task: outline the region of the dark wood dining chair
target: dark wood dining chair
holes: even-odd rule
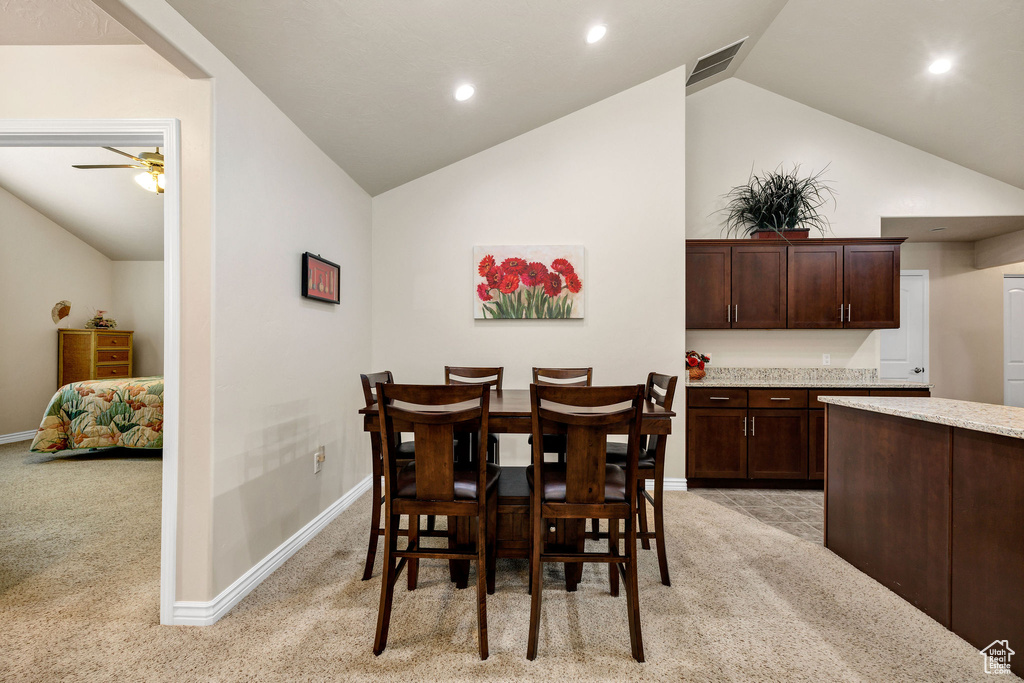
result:
[[[532,371],[533,377],[533,383],[543,386],[582,386],[587,387],[592,386],[593,367],[569,368],[545,368],[533,367]],[[560,462],[564,462],[565,456],[565,439],[563,435],[544,435],[544,453],[556,453]],[[528,443],[532,444],[533,436],[528,437]]]
[[[479,457],[470,463],[455,463],[454,432],[478,431],[482,443],[487,441],[490,390],[485,386],[429,386],[378,383],[377,387],[385,485],[385,541],[380,604],[373,651],[378,656],[386,647],[396,580],[408,564],[410,590],[414,587],[419,559],[475,560],[477,565],[477,610],[479,650],[481,659],[488,658],[486,595],[494,590],[494,577],[499,467]],[[419,526],[420,515],[443,515],[476,519],[476,541],[474,549],[422,547]],[[410,462],[399,458],[397,435],[402,430],[414,432],[416,459]],[[408,542],[405,549],[398,549],[399,525],[402,514],[408,516]]]
[[[445,366],[445,385],[462,385],[479,384],[486,385],[499,392],[502,390],[503,374],[503,367],[478,367],[456,366]],[[488,460],[493,463],[500,464],[500,446],[498,435],[490,434],[488,438]],[[470,447],[471,451],[475,452],[477,444],[471,442]]]
[[[671,586],[666,553],[663,506],[666,435],[641,436],[638,459],[636,487],[639,504],[637,510],[640,531],[638,535],[644,549],[650,549],[650,539],[655,540],[662,585]],[[671,411],[678,377],[652,372],[648,376],[644,391],[646,401]],[[624,467],[628,456],[628,445],[620,441],[609,441],[607,445],[607,462]],[[647,513],[648,501],[653,509],[654,532],[649,531]],[[654,480],[653,496],[646,489],[646,480]]]
[[[543,562],[566,563],[566,571],[585,562],[608,563],[612,595],[617,595],[620,572],[625,583],[628,620],[632,655],[639,663],[644,661],[639,609],[637,571],[637,535],[634,519],[637,502],[636,471],[643,406],[643,389],[641,385],[614,387],[556,387],[531,384],[532,429],[534,437],[532,464],[527,470],[527,480],[531,490],[531,513],[532,536],[530,566],[531,612],[527,658],[533,661],[537,653],[543,586]],[[588,518],[609,519],[608,552],[588,552],[585,548],[585,525]],[[624,467],[606,462],[605,449],[608,433],[628,432],[627,450],[631,454]],[[567,442],[566,463],[545,463],[541,434],[564,434]],[[625,545],[622,554],[619,547],[619,519],[625,522]],[[549,535],[548,530],[552,521],[562,524],[562,534]]]

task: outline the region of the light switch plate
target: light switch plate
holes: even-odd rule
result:
[[[830,354],[827,353],[823,353],[822,358],[822,362],[823,366],[829,366],[831,365]]]

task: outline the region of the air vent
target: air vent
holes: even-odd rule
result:
[[[747,37],[699,59],[696,64],[687,81],[687,86],[693,85],[698,82],[721,72],[727,68],[742,46]]]

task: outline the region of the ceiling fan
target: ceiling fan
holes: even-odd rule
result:
[[[137,164],[103,165],[73,165],[73,168],[80,169],[134,168],[145,169],[145,171],[135,176],[135,181],[146,190],[160,194],[164,193],[164,157],[159,151],[159,147],[155,148],[155,153],[144,152],[137,156],[128,153],[111,147],[103,147],[103,148],[134,160]]]

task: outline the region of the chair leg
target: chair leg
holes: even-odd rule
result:
[[[617,519],[608,519],[608,545],[609,553],[615,555],[619,555],[619,525]],[[611,596],[617,597],[619,593],[619,566],[615,563],[609,563],[608,565]]]
[[[380,456],[378,446],[373,448],[372,486],[371,521],[369,542],[362,580],[367,580],[371,578],[380,534],[382,486],[381,488],[382,477]]]
[[[435,531],[435,515],[427,515],[427,530],[431,532]]]
[[[486,604],[486,597],[488,592],[487,581],[488,568],[487,557],[488,553],[487,540],[487,534],[488,520],[478,517],[477,522],[477,584],[478,639],[480,655],[481,660],[486,660],[488,656],[488,642]]]
[[[632,655],[637,662],[644,662],[644,656],[640,620],[638,593],[637,560],[637,538],[634,519],[627,520],[626,541],[626,585],[628,618]]]
[[[654,499],[653,503],[655,536],[662,585],[671,586],[667,560],[663,508],[664,477],[662,473],[655,477]]]
[[[408,515],[408,543],[407,548],[410,550],[419,550],[419,529],[420,519],[419,515]],[[415,590],[417,586],[419,560],[415,558],[408,558],[407,585],[409,591]]]
[[[533,537],[531,545],[531,608],[527,656],[528,660],[536,660],[538,642],[542,592],[542,572],[541,553],[544,542],[543,530],[543,520],[538,513],[534,513],[533,530]]]
[[[643,494],[645,483],[645,479],[637,479],[637,490],[638,518],[641,533],[645,535],[648,533],[647,501]],[[646,550],[650,550],[650,540],[644,536],[640,537],[642,548]]]
[[[394,553],[397,549],[397,536],[398,516],[390,515],[386,523],[385,544],[383,563],[379,611],[373,651],[375,655],[380,655],[386,647],[396,579],[396,566]]]
[[[487,588],[487,593],[492,595],[495,591],[496,561],[497,513],[497,490],[496,486],[488,502],[487,513],[487,546],[488,554],[486,566]]]

